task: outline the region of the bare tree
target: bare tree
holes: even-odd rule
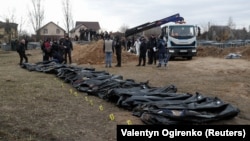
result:
[[[202,31],[204,32],[208,32],[209,30],[209,23],[203,22],[204,23],[200,23],[199,25]]]
[[[6,18],[5,32],[7,33],[8,37],[8,43],[12,42],[11,41],[11,25],[8,18],[7,20]]]
[[[70,0],[62,0],[63,11],[65,23],[65,25],[68,35],[69,33],[70,28],[72,28],[74,24],[73,21],[72,13],[71,10],[72,10],[71,7]]]
[[[24,31],[23,28],[24,24],[26,23],[26,19],[25,19],[22,17],[20,17],[19,25],[18,28],[19,28],[18,33],[20,37],[21,34],[22,36],[24,32],[25,33],[26,35],[27,31]]]
[[[10,23],[15,23],[16,19],[15,14],[16,16],[15,11],[15,9],[14,8],[11,10],[8,9],[8,13],[6,14],[1,15],[2,19],[6,20],[7,18]]]
[[[23,31],[23,27],[26,22],[27,19],[25,17],[25,20],[22,16],[18,18],[21,18],[17,20],[16,19],[16,12],[14,8],[12,10],[8,10],[8,13],[6,14],[1,15],[1,19],[2,17],[6,22],[7,26],[6,33],[10,34],[11,30],[12,29],[7,29],[10,27],[7,27],[11,24],[16,23],[18,24],[18,30],[17,30],[19,35],[18,36],[22,35],[23,33],[27,34],[27,31]]]
[[[7,38],[7,42],[10,43],[11,41],[12,28],[11,30],[12,26],[12,23],[14,23],[16,18],[15,17],[15,9],[10,10],[12,11],[8,10],[8,13],[6,14],[1,15],[1,18],[5,20],[6,24],[5,23],[4,30],[7,35],[8,35]]]
[[[229,17],[228,21],[228,25],[230,28],[231,29],[235,29],[236,25],[234,22],[232,17]]]
[[[36,32],[38,31],[37,30],[41,28],[42,23],[44,19],[44,8],[42,6],[42,1],[44,0],[31,0],[32,4],[32,8],[34,9],[30,10],[29,11],[29,15],[30,21],[32,25],[34,31],[37,35],[37,37],[38,39],[40,34]]]

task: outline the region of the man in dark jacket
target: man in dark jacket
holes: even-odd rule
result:
[[[147,46],[146,40],[143,36],[141,39],[141,43],[139,48],[140,52],[139,57],[139,64],[136,66],[141,66],[141,61],[143,61],[142,67],[143,66],[145,66],[146,60]]]
[[[23,57],[25,59],[25,63],[29,62],[28,61],[28,58],[25,53],[25,41],[26,40],[22,39],[18,47],[17,46],[17,51],[20,57],[20,61],[19,65],[22,65],[23,63]]]
[[[119,36],[117,36],[115,37],[114,46],[115,50],[117,59],[117,65],[114,66],[116,67],[121,67],[121,56],[122,50],[121,41]]]
[[[73,47],[72,43],[67,35],[65,38],[65,42],[64,40],[63,45],[65,49],[64,56],[65,62],[63,63],[67,64],[67,56],[69,59],[69,63],[71,64],[72,63],[71,56],[71,51],[73,51]]]
[[[156,57],[157,51],[156,53],[157,42],[156,37],[153,35],[152,34],[148,42],[148,64],[154,64],[152,63],[156,64],[157,56]]]
[[[61,47],[56,40],[54,40],[51,47],[51,51],[53,60],[57,62],[58,63],[62,63],[64,60],[62,52],[63,52]]]

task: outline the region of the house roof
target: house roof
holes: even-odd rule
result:
[[[38,31],[42,29],[47,26],[47,25],[51,23],[58,27],[60,29],[64,31],[65,33],[66,31],[58,25],[51,21],[51,22],[48,23],[43,26],[36,31]]]
[[[8,23],[0,21],[0,28],[4,28],[8,25],[6,24]],[[13,28],[17,28],[18,24],[14,23],[9,23],[9,26]]]
[[[100,29],[100,27],[99,22],[84,21],[76,21],[75,28],[75,29],[81,26],[82,25],[86,26],[88,29],[91,29],[96,31]]]

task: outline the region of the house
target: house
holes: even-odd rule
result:
[[[92,37],[96,35],[96,33],[98,33],[100,29],[100,27],[99,22],[82,21],[77,21],[75,25],[75,29],[74,27],[70,32],[70,37],[73,38],[77,37],[81,40],[92,40]]]
[[[44,25],[44,26],[37,30],[37,35],[39,35],[39,40],[43,40],[43,41],[47,39],[55,40],[59,40],[59,39],[64,37],[66,33],[66,31],[58,25],[51,21],[51,22],[48,23]]]
[[[232,31],[229,26],[224,26],[214,25],[210,27],[208,33],[208,37],[210,40],[223,41],[227,40],[232,38],[233,34]]]
[[[244,29],[232,29],[233,37],[233,39],[245,39],[243,40],[248,39],[248,33],[246,29],[247,28],[242,28]]]
[[[245,28],[241,29],[232,29],[228,26],[222,26],[214,25],[210,27],[208,33],[206,33],[209,40],[224,41],[235,39],[247,39],[248,35],[247,30]]]
[[[18,24],[14,23],[9,23],[8,21],[6,22],[1,22],[0,20],[0,43],[10,43],[11,40],[17,39],[18,35],[18,31],[17,30]]]

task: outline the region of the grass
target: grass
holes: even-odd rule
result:
[[[139,118],[131,115],[132,113],[118,107],[113,103],[107,102],[97,97],[88,95],[84,93],[80,93],[75,94],[76,90],[70,85],[61,80],[54,75],[37,72],[29,72],[28,70],[20,68],[18,64],[19,60],[19,55],[15,52],[7,52],[0,50],[0,136],[0,140],[17,141],[24,141],[28,140],[41,141],[57,141],[86,140],[86,138],[91,141],[116,140],[116,124],[127,124],[127,120],[131,120],[133,124],[143,124]],[[179,94],[188,92],[193,93],[196,91],[208,96],[216,96],[233,104],[240,108],[241,112],[239,116],[232,120],[219,122],[225,124],[249,124],[250,115],[248,114],[249,108],[248,104],[249,100],[248,96],[249,92],[249,62],[242,60],[234,60],[234,61],[208,57],[209,58],[195,58],[191,61],[169,61],[170,68],[164,69],[158,69],[153,65],[148,65],[144,67],[136,67],[137,60],[122,64],[122,68],[110,68],[106,69],[103,64],[99,65],[92,65],[88,64],[89,67],[93,67],[99,70],[105,70],[113,74],[117,74],[121,75],[126,79],[133,79],[139,82],[145,82],[149,80],[150,85],[159,87],[174,84],[178,89]],[[41,61],[42,55],[41,50],[28,50],[29,63],[35,63]],[[115,120],[110,120],[109,115],[114,114]],[[99,105],[103,106],[103,111],[99,110]]]

